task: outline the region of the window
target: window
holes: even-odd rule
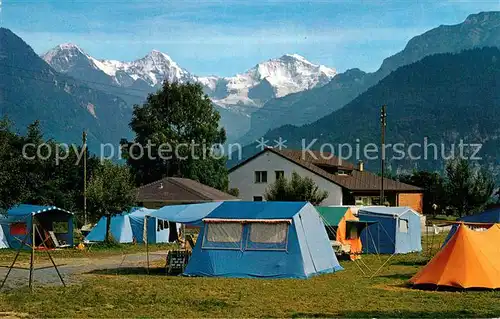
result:
[[[215,223],[205,223],[205,234],[203,240],[202,248],[225,249],[241,249],[242,236],[243,224],[234,222],[220,222]]]
[[[281,243],[285,241],[287,236],[288,224],[286,223],[269,223],[271,224],[263,223],[253,223],[250,227],[250,241],[258,243]]]
[[[248,239],[246,245],[246,250],[286,250],[287,246],[288,230],[289,224],[285,222],[279,222],[275,223],[253,223],[249,224],[249,230]]]
[[[276,180],[281,179],[279,178],[284,178],[284,171],[278,170],[279,171],[275,171],[275,176]]]
[[[267,183],[267,171],[255,171],[255,183]]]
[[[404,233],[408,233],[408,220],[403,219],[399,219],[399,232]]]
[[[10,226],[10,233],[12,236],[19,235],[26,235],[28,232],[26,223],[20,222],[16,223],[12,223]]]
[[[263,201],[263,197],[261,196],[254,196],[253,199],[253,201]]]
[[[372,199],[371,197],[363,196],[356,196],[355,198],[355,202],[357,206],[368,206],[372,205]]]

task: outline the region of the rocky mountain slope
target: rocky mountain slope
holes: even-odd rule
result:
[[[87,130],[90,147],[96,152],[100,149],[99,143],[112,143],[117,145],[121,138],[131,136],[127,125],[131,115],[129,106],[122,100],[117,97],[90,87],[84,83],[75,79],[59,73],[38,56],[23,40],[7,29],[0,28],[0,116],[7,116],[19,130],[25,129],[27,125],[36,120],[40,120],[43,131],[48,138],[53,138],[60,142],[81,144],[81,138],[83,130]]]

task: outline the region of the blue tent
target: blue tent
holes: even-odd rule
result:
[[[480,213],[460,218],[458,221],[462,221],[466,223],[491,224],[496,223],[500,223],[500,207],[495,207],[486,210]],[[447,237],[444,242],[445,245],[450,238],[454,235],[459,225],[455,224],[452,227]]]
[[[421,231],[420,214],[408,207],[367,207],[359,210],[358,215],[360,222],[375,222],[368,225],[361,233],[363,252],[368,253],[395,254],[399,254],[420,251],[422,250],[421,243]]]
[[[32,219],[34,219],[39,226],[38,229],[40,233],[44,238],[41,238],[37,231],[35,234],[35,245],[41,245],[49,237],[49,232],[53,232],[59,244],[64,245],[73,246],[73,215],[72,213],[54,206],[40,206],[34,205],[22,204],[13,207],[7,211],[7,217],[4,221],[4,233],[7,229],[7,237],[10,247],[16,249],[22,246],[23,239],[27,245],[31,245],[32,241],[32,236],[27,235],[32,231]]]
[[[112,216],[110,228],[113,238],[120,243],[130,243],[135,242],[140,243],[144,242],[145,224],[146,216],[154,212],[155,210],[144,208],[135,208],[130,212],[124,212],[118,215]],[[169,224],[155,218],[147,218],[147,225],[148,243],[163,243],[168,242],[170,233],[169,228]],[[85,238],[85,241],[91,242],[96,241],[104,241],[106,233],[106,217],[102,217],[90,232]]]
[[[195,276],[254,278],[307,278],[316,274],[329,273],[342,270],[331,246],[323,223],[314,206],[305,202],[229,202],[224,202],[214,209],[203,219],[200,233],[184,275]]]

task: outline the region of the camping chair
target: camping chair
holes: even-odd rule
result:
[[[56,248],[63,248],[71,246],[66,244],[61,244],[57,238],[54,232],[52,231],[48,231],[48,232],[53,243]]]
[[[188,262],[191,252],[187,250],[172,250],[167,253],[166,264],[166,271],[168,275],[175,274],[179,274],[183,273],[186,266]]]

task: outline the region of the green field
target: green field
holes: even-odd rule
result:
[[[373,279],[363,275],[355,263],[347,261],[341,263],[345,270],[334,274],[323,275],[306,280],[193,278],[166,276],[162,268],[154,269],[148,276],[142,263],[137,268],[115,269],[111,271],[96,271],[81,275],[81,281],[66,287],[37,287],[32,295],[26,287],[0,293],[0,312],[10,312],[13,316],[56,317],[371,317],[500,317],[500,291],[475,291],[449,292],[416,290],[407,286],[407,281],[429,259],[423,253],[395,256]],[[387,260],[388,256],[363,256],[363,261],[374,271]],[[435,252],[441,240],[441,236],[434,240]]]

